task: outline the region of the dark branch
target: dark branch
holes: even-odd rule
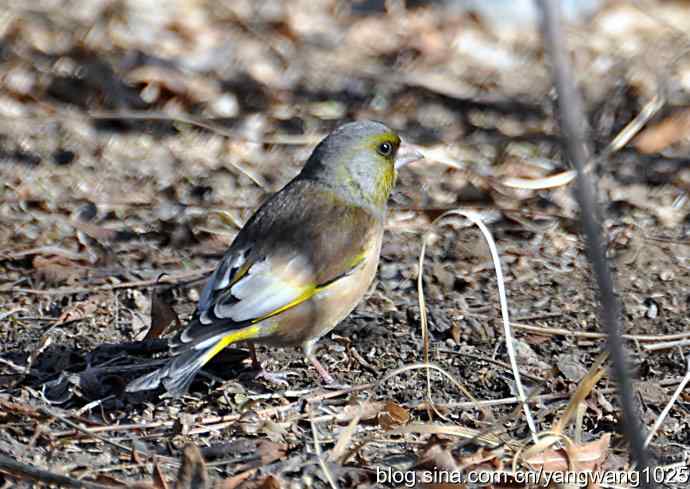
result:
[[[21,479],[27,479],[44,484],[51,485],[56,485],[60,487],[65,487],[83,489],[112,489],[112,486],[84,481],[57,474],[15,461],[7,457],[0,455],[0,471],[11,474]]]
[[[537,0],[542,14],[542,27],[546,52],[551,60],[552,77],[557,91],[560,125],[567,157],[577,170],[577,179],[575,192],[581,211],[581,219],[586,241],[586,249],[598,287],[599,313],[601,323],[608,337],[607,342],[612,361],[614,374],[623,411],[623,430],[631,450],[632,458],[640,471],[648,466],[648,459],[641,430],[635,414],[632,385],[626,365],[626,358],[618,320],[620,307],[613,288],[613,280],[606,258],[602,238],[602,233],[595,193],[592,183],[583,168],[589,157],[585,132],[586,127],[582,107],[582,103],[569,68],[570,62],[567,57],[559,16],[559,2],[555,0]],[[640,487],[649,487],[646,481],[641,481]]]

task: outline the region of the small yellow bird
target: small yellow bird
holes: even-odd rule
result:
[[[364,296],[376,274],[382,241],[387,202],[395,182],[397,168],[422,158],[421,154],[402,142],[398,135],[382,123],[370,121],[343,124],[319,143],[298,175],[260,207],[242,228],[205,286],[190,324],[171,341],[173,357],[161,368],[132,381],[127,387],[129,392],[156,388],[162,383],[172,397],[185,393],[198,370],[226,346],[242,341],[284,346],[299,345],[326,383],[334,381],[315,356],[314,347],[318,339],[330,331],[351,312]]]

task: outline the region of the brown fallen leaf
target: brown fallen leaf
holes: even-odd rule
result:
[[[377,419],[380,426],[386,431],[391,430],[408,423],[410,419],[410,415],[409,410],[392,401],[386,401],[381,412],[378,413]]]
[[[640,133],[634,141],[634,145],[640,152],[648,154],[657,153],[676,143],[690,139],[690,107],[686,107],[681,110],[676,111],[660,122],[649,127]]]
[[[53,326],[53,328],[86,318],[95,314],[98,309],[100,298],[93,296],[85,301],[77,302],[69,306],[63,311],[58,320]]]
[[[418,456],[418,461],[415,468],[420,482],[419,487],[426,489],[462,489],[466,487],[465,485],[451,480],[444,481],[445,474],[454,474],[456,478],[461,476],[462,471],[452,453],[449,445],[444,443],[436,437],[432,437],[427,446],[422,449]]]
[[[336,419],[340,423],[349,423],[354,418],[358,416],[361,421],[369,421],[377,418],[378,414],[385,408],[385,403],[382,401],[367,401],[361,404],[351,404],[344,407],[338,414]]]
[[[263,439],[258,441],[257,446],[257,452],[260,458],[262,465],[267,465],[285,457],[288,446],[282,443],[278,443],[268,440]]]
[[[208,481],[208,477],[204,460],[198,447],[193,444],[187,444],[184,449],[182,461],[180,468],[177,475],[176,489],[204,489],[209,487]]]
[[[218,482],[214,485],[214,489],[236,489],[242,485],[258,471],[258,468],[250,469]]]
[[[280,479],[273,475],[267,475],[261,482],[258,488],[261,489],[280,489],[281,487]]]
[[[95,483],[107,485],[117,488],[117,487],[121,487],[130,489],[134,489],[134,484],[129,484],[126,482],[111,475],[105,474],[98,474],[94,481]],[[142,489],[146,488],[154,489],[152,484],[147,483],[143,482],[139,482],[140,486],[136,489]]]
[[[61,256],[44,256],[36,255],[32,261],[32,265],[38,279],[47,282],[51,284],[63,282],[69,282],[78,278],[84,276],[88,273],[88,269],[78,263]]]
[[[572,464],[572,469],[576,471],[593,471],[599,468],[603,464],[607,457],[611,437],[611,433],[606,433],[598,440],[586,443],[572,445],[568,450],[562,449],[548,450],[522,460],[539,471],[542,466],[545,472],[561,472],[569,470],[569,463]]]
[[[153,288],[151,294],[151,318],[150,327],[144,339],[147,340],[159,338],[163,332],[167,329],[170,324],[175,323],[175,330],[181,329],[182,325],[176,312],[171,305],[163,297],[163,292],[157,288]]]
[[[156,489],[168,489],[168,485],[159,464],[158,459],[154,459],[153,474],[153,484]]]

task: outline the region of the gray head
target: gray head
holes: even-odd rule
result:
[[[299,178],[318,180],[334,189],[340,195],[356,204],[373,206],[383,209],[395,182],[396,168],[421,157],[419,153],[401,150],[401,139],[395,132],[382,123],[374,121],[358,121],[339,126],[317,145],[304,167]]]

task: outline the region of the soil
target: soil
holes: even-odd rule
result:
[[[494,269],[485,239],[467,220],[451,216],[432,224],[446,209],[476,210],[492,231],[501,258],[518,363],[539,432],[551,430],[606,346],[598,318],[597,295],[581,235],[572,181],[533,191],[521,184],[570,171],[561,151],[549,74],[538,29],[532,22],[496,23],[454,4],[389,5],[388,11],[369,1],[354,9],[339,2],[172,2],[168,10],[153,2],[111,2],[90,0],[59,7],[54,2],[10,3],[0,31],[0,453],[24,464],[76,479],[110,485],[201,487],[355,487],[397,485],[381,481],[381,470],[505,468],[531,437],[509,362]],[[645,8],[604,1],[598,10],[569,21],[568,40],[587,115],[594,159],[590,174],[597,183],[609,263],[614,274],[639,419],[649,431],[687,372],[690,329],[690,58],[687,54],[690,15],[682,2],[644,2]],[[423,150],[428,158],[401,171],[392,197],[377,279],[358,308],[319,344],[317,356],[336,378],[336,387],[325,387],[299,350],[257,346],[258,359],[268,372],[287,372],[288,387],[258,379],[243,344],[226,350],[211,362],[183,399],[164,398],[161,391],[127,394],[123,386],[167,355],[165,338],[192,313],[205,279],[254,208],[297,173],[316,142],[341,122],[355,119],[381,119]],[[614,383],[606,369],[563,432],[581,452],[595,454],[597,469],[623,470],[630,462]],[[690,394],[683,390],[649,445],[655,464],[667,467],[690,457]],[[425,359],[417,281],[420,272],[428,315],[431,361],[447,374],[418,368]],[[658,96],[664,101],[624,147],[607,147]],[[0,482],[31,485],[29,475],[0,467]],[[418,264],[423,238],[428,244],[421,271]],[[458,383],[483,405],[475,405]]]

